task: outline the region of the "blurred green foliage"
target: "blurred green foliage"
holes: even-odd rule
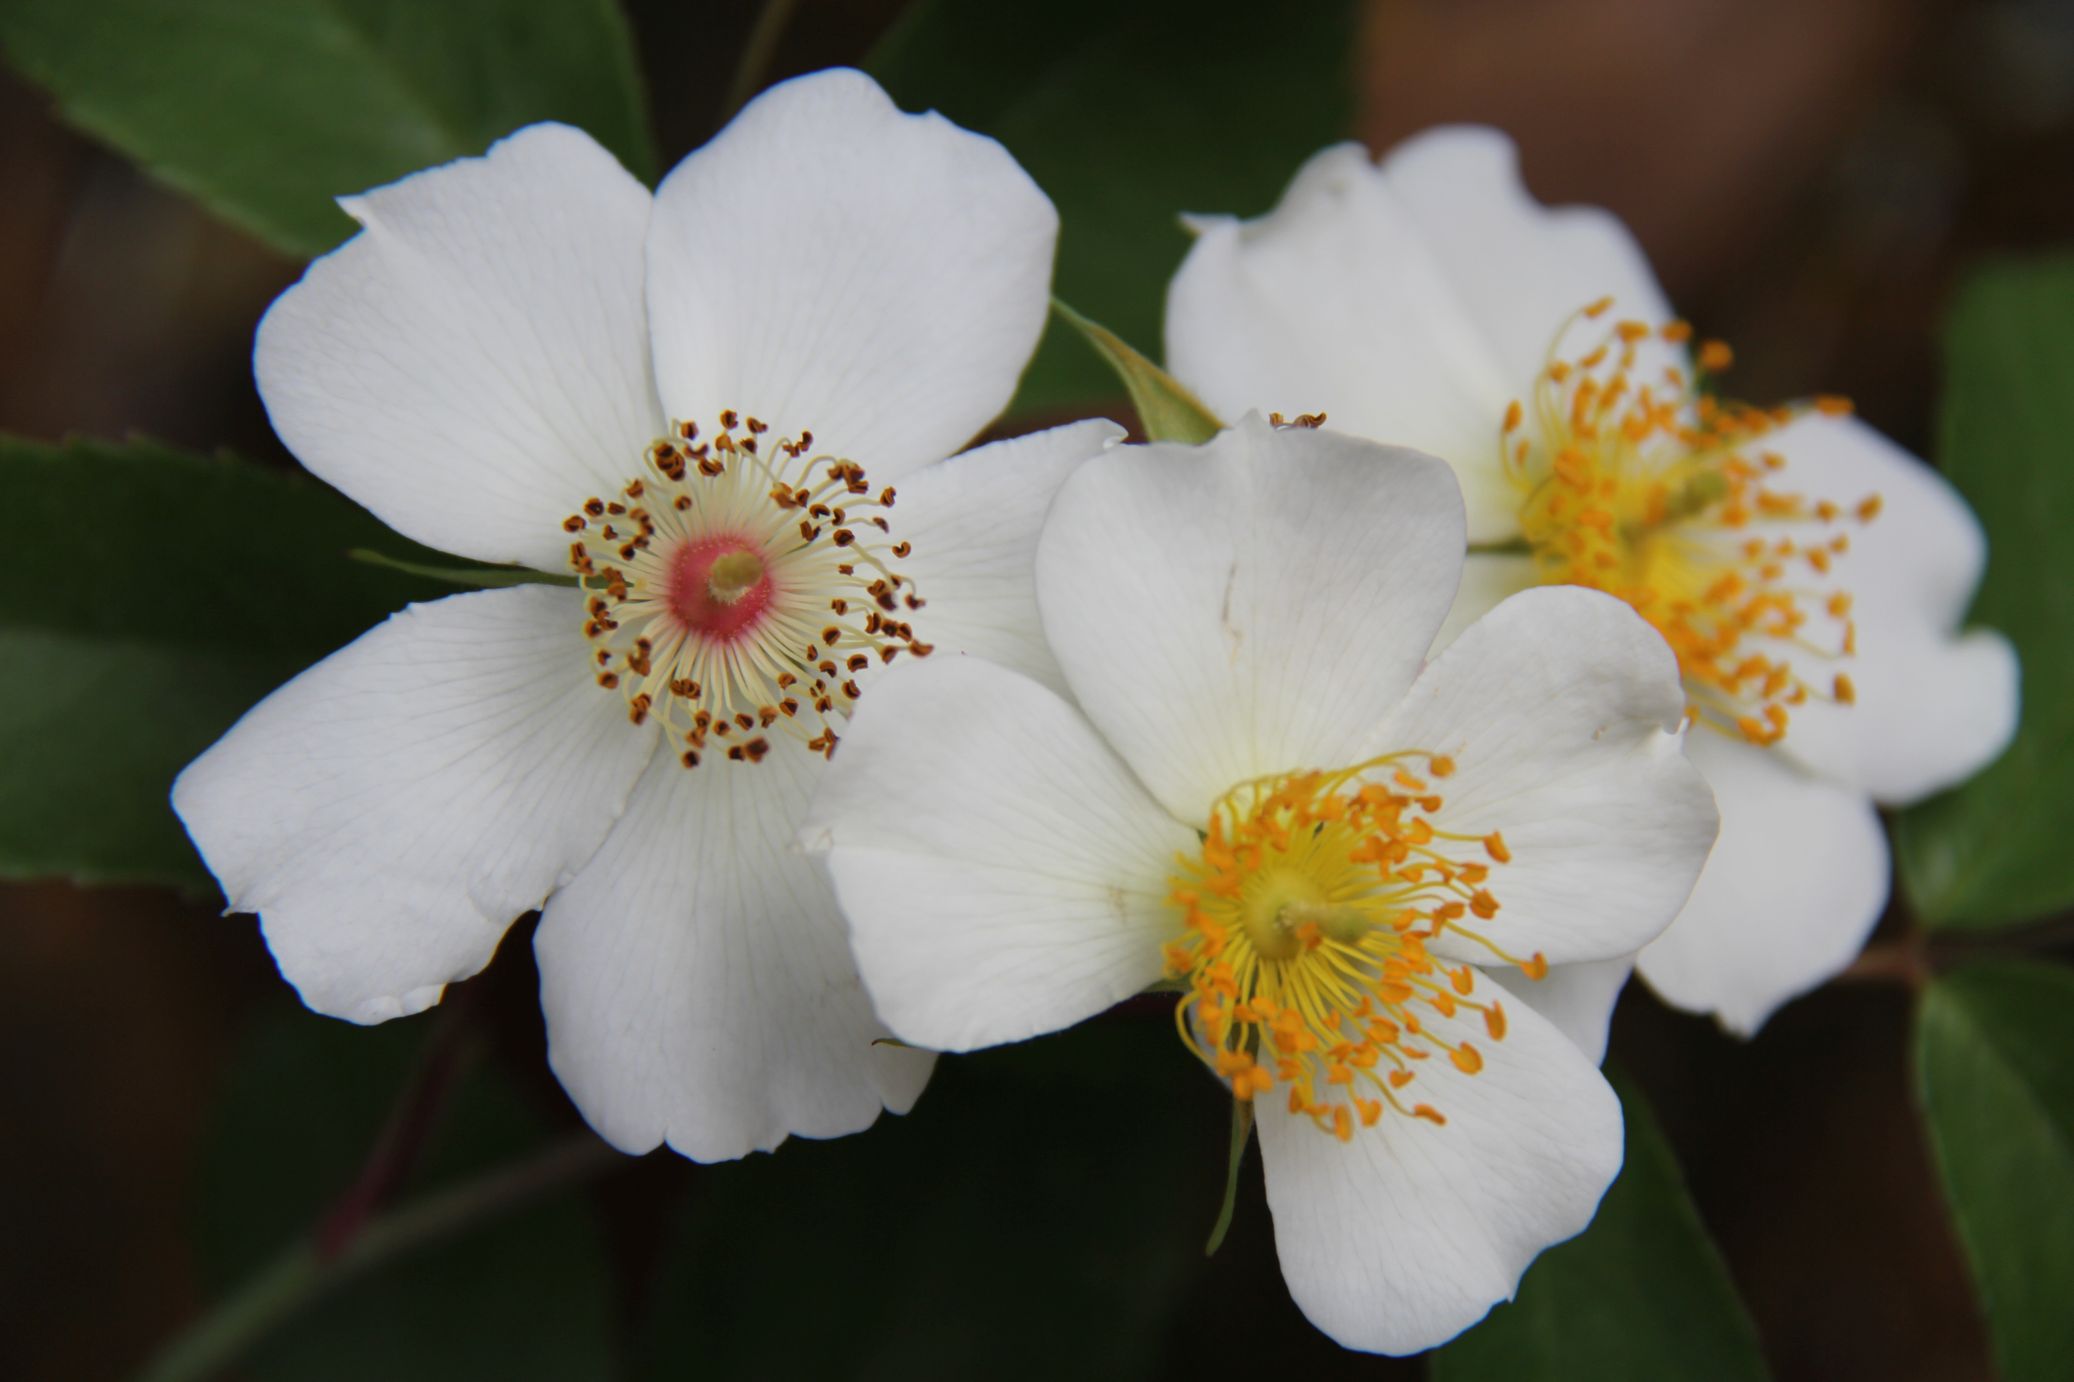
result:
[[[1942,406],[1941,467],[1978,513],[1989,537],[1988,569],[1972,618],[2005,633],[2022,659],[2023,705],[2019,735],[2002,758],[1968,783],[1899,817],[1895,836],[1903,882],[1918,912],[1933,928],[1982,929],[2034,920],[2074,905],[2074,855],[2064,839],[2074,809],[2074,695],[2074,548],[2065,527],[2074,516],[2074,256],[1994,266],[1975,275],[1959,300],[1946,337],[1947,377]]]
[[[1147,354],[1159,355],[1165,286],[1188,247],[1181,212],[1258,214],[1269,208],[1304,157],[1346,134],[1351,119],[1354,4],[1333,0],[1276,9],[1190,0],[1052,0],[1048,3],[1004,3],[1000,0],[918,0],[865,63],[904,107],[932,109],[1001,141],[1056,203],[1063,221],[1055,284],[1057,294]],[[1037,413],[1116,397],[1118,380],[1056,321],[1023,381],[1012,411]]]
[[[597,1223],[578,1192],[540,1203],[350,1280],[261,1341],[239,1369],[256,1382],[407,1382],[481,1378],[559,1382],[612,1375],[612,1283]],[[251,1028],[229,1073],[201,1180],[197,1239],[206,1276],[219,1292],[236,1286],[298,1240],[352,1187],[402,1088],[407,1088],[434,1017],[361,1029],[301,1012],[276,1011]],[[464,1072],[423,1147],[422,1163],[397,1189],[404,1197],[470,1177],[545,1143],[540,1121],[496,1068]]]
[[[1201,1243],[1216,1209],[1225,1160],[1224,1096],[1185,1053],[1162,1014],[1148,1020],[1099,1024],[1022,1046],[946,1058],[912,1114],[885,1118],[865,1136],[829,1144],[792,1140],[771,1156],[698,1170],[657,1291],[643,1375],[718,1377],[1074,1379],[1123,1382],[1155,1372],[1183,1296],[1204,1272]],[[797,1327],[775,1324],[796,1311]]]
[[[1640,1091],[1631,1081],[1615,1076],[1626,1119],[1626,1154],[1622,1171],[1584,1234],[1543,1254],[1526,1273],[1514,1303],[1498,1306],[1486,1321],[1432,1355],[1431,1382],[1599,1382],[1614,1378],[1648,1379],[1652,1382],[1761,1382],[1767,1374],[1752,1325],[1686,1191],[1676,1161]]]
[[[627,26],[612,0],[93,0],[0,0],[0,44],[16,67],[53,93],[67,118],[287,254],[307,257],[331,248],[354,228],[332,199],[389,182],[426,167],[483,151],[495,140],[535,120],[559,120],[585,128],[637,174],[652,181],[655,162]]]
[[[1916,1041],[1917,1087],[1938,1165],[1981,1296],[2002,1382],[2062,1382],[2074,1374],[2074,1312],[2068,1308],[2074,1281],[2074,972],[2029,962],[1999,961],[1970,965],[1932,983],[1922,1002]]]
[[[311,481],[227,459],[202,457],[150,442],[42,444],[0,437],[0,513],[7,514],[12,537],[0,549],[0,762],[0,877],[64,874],[92,882],[157,881],[201,890],[213,887],[166,802],[173,775],[267,692],[410,601],[451,593],[452,587],[346,558],[349,548],[370,547],[408,559],[444,560],[396,536],[365,512]]]

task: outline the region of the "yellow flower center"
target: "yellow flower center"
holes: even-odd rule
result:
[[[910,555],[908,543],[890,541],[891,486],[873,493],[860,465],[814,452],[811,432],[765,447],[766,424],[726,410],[709,442],[691,422],[647,448],[643,473],[610,500],[594,496],[564,522],[571,564],[586,592],[586,623],[600,686],[622,692],[635,725],[655,717],[677,743],[681,763],[694,768],[715,747],[735,761],[758,762],[771,750],[766,731],[783,728],[816,753],[831,754],[838,738],[834,725],[861,693],[857,675],[905,650],[922,657],[932,650],[900,615],[924,604],[890,562]]]
[[[1675,365],[1656,379],[1637,378],[1637,348],[1653,335],[1678,345],[1691,335],[1683,322],[1653,330],[1642,322],[1617,321],[1575,359],[1558,355],[1563,336],[1609,312],[1605,298],[1567,321],[1527,404],[1511,404],[1500,431],[1504,462],[1521,495],[1520,524],[1542,583],[1596,587],[1629,603],[1663,635],[1677,657],[1696,719],[1766,745],[1784,736],[1791,710],[1813,696],[1847,704],[1855,698],[1849,674],[1833,671],[1811,686],[1802,668],[1848,657],[1856,650],[1850,595],[1830,585],[1834,564],[1850,550],[1845,519],[1869,523],[1879,511],[1878,495],[1865,497],[1848,510],[1777,488],[1785,457],[1764,447],[1765,436],[1795,417],[1793,409],[1760,409],[1703,395]],[[1710,341],[1698,353],[1702,368],[1716,374],[1731,363],[1727,347]],[[1825,413],[1847,412],[1846,401],[1825,397],[1812,406]]]
[[[1242,784],[1215,803],[1198,857],[1180,856],[1169,899],[1181,918],[1180,936],[1164,948],[1169,972],[1187,986],[1175,1016],[1183,1039],[1243,1101],[1285,1085],[1289,1108],[1344,1141],[1390,1111],[1443,1125],[1446,1116],[1412,1092],[1420,1064],[1438,1056],[1469,1075],[1481,1070],[1484,1056],[1472,1041],[1440,1035],[1427,1021],[1474,1011],[1492,1042],[1504,1039],[1506,1016],[1471,965],[1450,968],[1428,952],[1428,943],[1446,933],[1466,938],[1539,979],[1547,970],[1540,954],[1520,961],[1473,928],[1495,920],[1501,905],[1486,885],[1492,866],[1512,857],[1500,833],[1465,836],[1435,826],[1445,803],[1433,784],[1454,772],[1451,759],[1409,750],[1338,771],[1308,771]]]

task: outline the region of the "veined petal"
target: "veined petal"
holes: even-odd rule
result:
[[[1552,966],[1542,980],[1532,980],[1519,970],[1507,967],[1487,971],[1489,976],[1552,1023],[1595,1063],[1603,1063],[1613,1011],[1635,965],[1632,955],[1613,959]]]
[[[1499,465],[1499,428],[1507,404],[1525,382],[1508,376],[1457,294],[1423,232],[1361,145],[1343,144],[1325,150],[1303,165],[1275,210],[1260,219],[1195,218],[1196,240],[1168,290],[1164,339],[1168,368],[1224,418],[1273,409],[1288,415],[1323,412],[1333,429],[1428,452],[1453,464],[1468,498],[1471,540],[1501,539],[1516,533],[1516,498]]]
[[[649,303],[659,384],[672,416],[707,423],[723,409],[738,409],[790,434],[808,428],[825,449],[858,462],[880,483],[954,453],[1006,405],[1047,318],[1057,216],[1049,201],[1001,145],[933,114],[902,114],[867,75],[837,69],[783,82],[752,101],[716,139],[687,158],[660,186],[648,249]]]
[[[1062,693],[1064,681],[1045,641],[1035,597],[1034,568],[1038,535],[1057,488],[1084,462],[1102,453],[1126,435],[1121,427],[1105,420],[1090,420],[988,445],[918,471],[900,484],[897,502],[897,534],[915,548],[901,567],[927,604],[915,619],[923,637],[942,651],[972,654],[1031,677]]]
[[[340,202],[365,228],[338,250],[318,260],[269,310],[259,329],[253,366],[275,430],[306,467],[416,541],[472,558],[559,570],[567,564],[562,519],[592,493],[611,493],[639,470],[641,452],[664,425],[649,371],[642,274],[650,195],[611,155],[578,130],[546,123],[522,129],[479,158],[462,159]]]
[[[1516,594],[1472,626],[1428,667],[1396,713],[1373,733],[1371,754],[1412,749],[1453,758],[1454,774],[1432,785],[1445,799],[1435,821],[1444,830],[1481,839],[1498,834],[1510,861],[1494,866],[1488,887],[1501,909],[1472,929],[1522,961],[1538,951],[1553,963],[1609,959],[1633,953],[1665,929],[1690,893],[1715,837],[1717,815],[1707,784],[1680,751],[1684,700],[1674,659],[1661,637],[1623,602],[1578,587],[1548,587]],[[1430,944],[1434,952],[1478,964],[1496,963],[1489,948],[1445,931]],[[1469,862],[1492,864],[1490,845],[1458,842],[1446,850]]]
[[[1323,430],[1271,428],[1252,416],[1198,449],[1166,444],[1124,450],[1080,471],[1063,486],[1039,544],[1036,583],[1046,633],[1077,701],[1154,795],[1180,820],[1201,823],[1220,794],[1250,778],[1303,768],[1344,766],[1411,682],[1455,594],[1463,550],[1460,497],[1446,467],[1428,457]]]
[[[1442,126],[1405,140],[1385,157],[1377,171],[1424,237],[1448,282],[1499,359],[1512,398],[1523,398],[1530,381],[1544,367],[1554,334],[1567,317],[1603,297],[1613,298],[1613,315],[1658,326],[1673,316],[1641,248],[1616,216],[1598,207],[1547,207],[1533,197],[1520,177],[1516,147],[1503,130],[1476,126]],[[1664,365],[1685,363],[1682,352],[1660,341],[1638,342],[1636,378],[1655,379]]]
[[[1786,457],[1785,486],[1850,509],[1875,494],[1881,507],[1875,520],[1849,530],[1850,547],[1827,583],[1850,593],[1856,626],[1855,655],[1828,663],[1798,652],[1793,658],[1811,684],[1826,689],[1839,670],[1854,684],[1853,703],[1844,707],[1815,698],[1794,710],[1782,750],[1824,776],[1861,788],[1883,803],[1902,805],[1962,781],[1999,755],[2016,732],[2020,691],[2016,656],[2004,638],[1989,630],[1956,634],[1987,560],[1985,539],[1971,511],[1941,476],[1856,419],[1809,413],[1777,433],[1772,449]]]
[[[1389,1112],[1340,1143],[1269,1095],[1261,1098],[1257,1121],[1280,1262],[1293,1298],[1312,1322],[1345,1347],[1400,1356],[1436,1346],[1477,1321],[1496,1303],[1510,1299],[1524,1270],[1542,1250],[1583,1230],[1621,1165],[1623,1132],[1619,1101],[1589,1059],[1568,1038],[1530,1009],[1515,1007],[1506,1039],[1488,1044],[1481,1072],[1468,1076],[1443,1059],[1425,1062],[1406,1094],[1442,1113],[1445,1125]],[[1436,1017],[1429,1025],[1450,1042],[1484,1039],[1480,1023]]]
[[[1197,242],[1169,289],[1166,334],[1168,366],[1225,417],[1253,408],[1326,413],[1333,428],[1438,454],[1456,468],[1466,498],[1470,541],[1495,541],[1516,534],[1519,497],[1500,465],[1499,428],[1509,403],[1525,399],[1566,319],[1602,297],[1613,297],[1618,315],[1659,325],[1671,315],[1642,254],[1618,219],[1596,208],[1544,208],[1524,189],[1510,139],[1493,129],[1449,126],[1409,139],[1376,165],[1359,145],[1335,145],[1309,160],[1270,215],[1248,222],[1200,217]],[[1638,346],[1638,378],[1684,360],[1676,348],[1652,339]]]
[[[936,1050],[965,1050],[1019,1039],[1071,1025],[1144,988],[1162,972],[1161,945],[1176,925],[1164,897],[1174,854],[1196,846],[1195,834],[1166,816],[1070,705],[1034,681],[976,659],[944,658],[894,669],[862,701],[809,813],[802,838],[824,852],[851,930],[857,960],[882,1016],[902,1038]]]
[[[1742,1036],[1754,1033],[1776,1008],[1841,971],[1859,951],[1885,906],[1889,883],[1888,849],[1876,813],[1863,793],[1811,777],[1774,752],[1699,731],[1688,737],[1688,754],[1712,786],[1721,814],[1720,836],[1690,900],[1668,931],[1641,951],[1636,967],[1657,994],[1676,1007],[1714,1013],[1724,1027]]]
[[[460,595],[405,610],[264,699],[176,780],[172,802],[236,911],[256,912],[281,971],[316,1011],[366,1024],[418,1011],[487,963],[508,926],[587,860],[612,827],[654,746],[654,730],[629,725],[623,702],[594,686],[578,601],[567,590],[528,586]]]
[[[868,1128],[883,1108],[904,1114],[917,1098],[933,1064],[930,1056],[888,1045],[851,962],[834,898],[819,864],[797,849],[795,833],[822,760],[787,744],[756,765],[714,755],[693,771],[660,754],[638,787],[624,819],[585,869],[549,902],[535,938],[552,1067],[585,1117],[603,1138],[629,1153],[645,1152],[664,1142],[692,1159],[715,1162],[773,1148],[789,1135],[832,1137]]]
[[[1534,559],[1526,554],[1471,551],[1466,557],[1461,584],[1454,603],[1435,641],[1435,651],[1448,647],[1470,626],[1506,599],[1539,584]]]

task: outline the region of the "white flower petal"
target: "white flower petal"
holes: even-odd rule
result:
[[[1161,946],[1177,928],[1165,898],[1174,855],[1197,847],[1196,836],[1164,814],[1069,704],[1033,681],[976,659],[936,658],[888,673],[861,702],[812,807],[802,838],[826,853],[861,970],[885,1021],[904,1038],[934,1050],[962,1050],[1010,1041],[1069,1026],[1144,988],[1162,971]]]
[[[1714,1013],[1725,1028],[1742,1035],[1754,1033],[1777,1007],[1838,973],[1856,956],[1884,908],[1889,886],[1888,850],[1876,812],[1861,792],[1807,776],[1780,755],[1712,733],[1697,730],[1688,738],[1688,753],[1712,786],[1721,814],[1720,838],[1692,895],[1672,928],[1640,952],[1636,967],[1652,989],[1675,1007]]]
[[[486,964],[513,918],[535,906],[598,849],[653,750],[654,730],[628,725],[624,701],[595,686],[577,600],[568,589],[528,586],[466,594],[408,608],[271,694],[180,775],[172,791],[175,808],[237,911],[256,912],[281,970],[314,1010],[365,1024],[419,1011]]]
[[[1672,654],[1650,625],[1613,597],[1576,587],[1545,587],[1514,595],[1473,626],[1437,658],[1370,742],[1372,753],[1414,749],[1453,757],[1455,774],[1432,785],[1445,801],[1436,823],[1445,830],[1481,837],[1500,831],[1512,861],[1493,866],[1488,888],[1502,906],[1494,920],[1469,925],[1521,960],[1538,950],[1556,964],[1629,955],[1664,930],[1692,888],[1715,836],[1716,812],[1707,784],[1680,751],[1684,699]],[[1431,944],[1434,952],[1483,965],[1497,962],[1484,946],[1446,933]],[[1465,859],[1490,863],[1481,847],[1453,847]]]
[[[1254,408],[1326,413],[1333,428],[1438,454],[1456,468],[1466,496],[1470,541],[1499,540],[1516,533],[1519,496],[1499,465],[1499,431],[1508,403],[1525,398],[1565,320],[1600,297],[1614,296],[1617,314],[1659,324],[1670,315],[1642,253],[1616,218],[1595,208],[1544,208],[1524,189],[1509,138],[1494,129],[1456,127],[1431,130],[1397,147],[1377,167],[1359,145],[1337,145],[1310,159],[1271,214],[1250,222],[1198,217],[1198,239],[1169,289],[1165,335],[1168,366],[1226,418]],[[1640,347],[1637,371],[1650,379],[1683,354],[1654,339]]]
[[[877,1042],[884,1036],[851,961],[836,903],[820,865],[797,848],[795,833],[822,760],[783,742],[761,764],[740,764],[715,755],[692,771],[660,754],[638,788],[626,816],[586,868],[548,903],[535,938],[552,1067],[598,1134],[628,1153],[645,1152],[662,1143],[700,1162],[728,1159],[775,1147],[789,1135],[832,1137],[868,1128],[884,1108],[905,1113],[925,1084],[933,1058]]]
[[[1446,278],[1497,355],[1513,397],[1521,397],[1544,364],[1556,330],[1569,315],[1605,296],[1614,299],[1613,316],[1661,325],[1673,316],[1641,248],[1618,218],[1599,207],[1546,207],[1531,196],[1519,174],[1516,148],[1506,133],[1490,127],[1455,126],[1430,129],[1398,145],[1381,163],[1379,173],[1423,235]],[[1664,365],[1683,362],[1682,353],[1660,342],[1644,342],[1638,355],[1637,378],[1656,379]]]
[[[1218,796],[1247,778],[1294,769],[1344,766],[1409,685],[1454,597],[1463,551],[1460,497],[1446,467],[1428,457],[1321,430],[1270,428],[1252,416],[1198,449],[1171,445],[1126,448],[1078,472],[1061,490],[1039,544],[1036,582],[1046,633],[1074,695],[1113,746],[1177,819],[1200,823]]]
[[[588,135],[547,123],[522,129],[479,158],[462,159],[340,202],[365,228],[338,250],[320,259],[270,308],[259,329],[253,365],[275,431],[306,466],[412,539],[471,558],[562,570],[568,542],[560,522],[591,494],[610,492],[639,471],[641,451],[663,428],[650,374],[643,290],[643,248],[651,206],[648,192]]]
[[[1448,647],[1470,626],[1508,597],[1539,585],[1539,578],[1533,557],[1524,554],[1471,551],[1466,557],[1461,584],[1453,606],[1435,641],[1435,650]]]
[[[914,552],[898,564],[926,604],[913,618],[920,636],[943,652],[970,653],[1024,674],[1062,693],[1064,682],[1046,643],[1036,603],[1034,567],[1038,535],[1057,488],[1084,462],[1102,453],[1126,434],[1107,420],[1089,420],[985,446],[916,472],[901,483],[893,516],[895,538],[913,542]]]
[[[1635,966],[1632,956],[1552,966],[1543,980],[1533,981],[1517,969],[1501,968],[1488,971],[1489,976],[1556,1026],[1593,1062],[1603,1062],[1612,1016],[1620,994]]]
[[[1851,549],[1837,564],[1827,584],[1851,593],[1857,629],[1857,655],[1837,661],[1795,656],[1803,675],[1821,691],[1840,670],[1854,683],[1855,703],[1846,707],[1815,700],[1794,710],[1783,749],[1824,776],[1862,788],[1882,803],[1902,805],[1964,780],[1999,755],[2013,737],[2018,720],[2019,678],[2015,653],[2000,635],[1984,630],[1955,635],[1980,579],[1986,556],[1985,539],[1971,511],[1941,476],[1856,419],[1809,413],[1772,436],[1767,445],[1788,459],[1780,487],[1850,508],[1869,495],[1879,495],[1882,510],[1872,523],[1848,527]]]
[[[1389,1112],[1342,1144],[1271,1096],[1260,1099],[1257,1121],[1280,1262],[1292,1295],[1309,1320],[1345,1347],[1401,1355],[1436,1346],[1479,1320],[1494,1303],[1510,1299],[1524,1270],[1540,1251],[1583,1230],[1622,1163],[1623,1131],[1619,1101],[1594,1066],[1569,1039],[1533,1011],[1514,1008],[1505,1040],[1491,1044],[1476,1021],[1420,1017],[1449,1040],[1470,1037],[1486,1055],[1480,1074],[1464,1076],[1445,1060],[1427,1060],[1405,1095],[1440,1110],[1446,1126]]]
[[[1359,144],[1329,147],[1303,165],[1274,211],[1254,221],[1196,217],[1197,238],[1169,288],[1164,332],[1167,367],[1226,420],[1253,410],[1325,414],[1332,429],[1433,453],[1454,465],[1468,498],[1471,540],[1500,539],[1515,534],[1518,499],[1497,463],[1502,415],[1525,381],[1509,378],[1458,296],[1422,230]]]
[[[739,409],[789,433],[810,428],[823,447],[860,463],[881,484],[954,452],[1007,404],[1046,319],[1057,216],[1049,201],[998,142],[961,129],[936,114],[905,115],[862,73],[838,69],[783,82],[751,102],[721,134],[678,166],[659,187],[648,254],[650,307],[659,387],[672,415],[709,426],[721,409]]]

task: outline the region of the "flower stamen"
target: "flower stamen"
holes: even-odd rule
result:
[[[1606,317],[1612,301],[1603,298],[1565,321],[1529,401],[1509,406],[1500,428],[1501,461],[1521,494],[1520,523],[1542,583],[1590,586],[1623,599],[1660,631],[1678,658],[1696,720],[1766,746],[1785,736],[1792,709],[1817,698],[1850,705],[1853,694],[1848,676],[1814,677],[1807,665],[1853,656],[1857,636],[1848,596],[1825,585],[1850,547],[1847,518],[1870,523],[1879,510],[1877,494],[1848,509],[1776,488],[1773,479],[1787,461],[1762,440],[1804,410],[1755,408],[1706,395],[1675,365],[1655,379],[1642,378],[1638,349],[1653,336],[1676,345],[1692,335],[1682,321],[1654,329],[1637,321],[1612,321],[1578,354],[1565,358],[1562,344],[1580,325]],[[1727,345],[1706,341],[1696,353],[1702,371],[1718,375],[1734,361]],[[1848,411],[1847,401],[1824,397],[1811,406],[1827,415]],[[1808,631],[1825,620],[1828,628],[1817,638]]]
[[[656,719],[677,742],[681,763],[692,768],[717,747],[734,761],[759,762],[770,752],[769,730],[780,729],[818,754],[831,754],[839,738],[834,727],[861,693],[859,677],[904,651],[922,657],[931,651],[903,616],[925,603],[891,563],[910,554],[908,543],[891,541],[892,487],[873,492],[860,465],[815,451],[810,431],[764,448],[768,425],[728,410],[710,440],[702,440],[697,423],[681,423],[645,451],[643,471],[610,500],[594,496],[565,520],[571,565],[585,591],[586,623],[599,685],[625,695],[633,724]]]
[[[1343,1141],[1389,1112],[1444,1122],[1435,1109],[1403,1100],[1420,1064],[1440,1054],[1466,1075],[1483,1069],[1484,1054],[1471,1040],[1444,1037],[1421,1019],[1476,1013],[1491,1041],[1502,1041],[1508,1024],[1498,1000],[1485,1001],[1473,966],[1448,966],[1427,949],[1442,934],[1458,935],[1489,950],[1494,959],[1545,973],[1539,955],[1523,960],[1461,924],[1464,917],[1496,918],[1501,905],[1485,885],[1492,865],[1511,858],[1500,834],[1452,833],[1432,823],[1445,804],[1431,782],[1455,771],[1447,757],[1411,749],[1340,770],[1300,772],[1241,784],[1215,803],[1197,857],[1179,856],[1168,899],[1181,917],[1181,934],[1164,950],[1169,972],[1188,984],[1174,1016],[1182,1040],[1244,1101],[1286,1085],[1289,1108]]]

